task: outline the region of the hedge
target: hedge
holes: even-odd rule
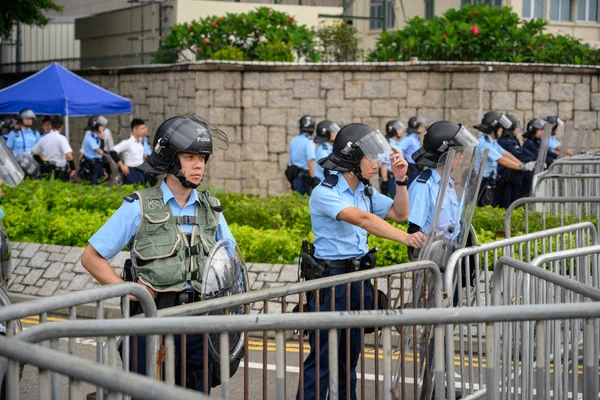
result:
[[[6,215],[3,221],[7,233],[12,241],[19,241],[85,247],[89,239],[123,202],[123,198],[137,190],[132,186],[113,187],[78,185],[54,181],[25,180],[18,188],[3,187],[4,193],[0,204]],[[307,198],[296,194],[286,194],[269,198],[236,193],[227,193],[213,189],[223,206],[226,219],[247,261],[269,263],[296,263],[301,241],[313,239]],[[478,208],[473,223],[481,243],[496,240],[504,230],[504,209]],[[378,246],[380,250],[378,260],[379,266],[407,262],[406,246],[370,235],[369,246]],[[513,219],[513,232],[523,232],[523,210],[517,210]],[[542,228],[542,220],[534,214],[531,232]],[[546,227],[560,226],[559,218],[547,217]],[[406,230],[406,224],[393,223],[401,229]]]

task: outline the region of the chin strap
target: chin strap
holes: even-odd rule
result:
[[[169,173],[173,174],[179,181],[182,185],[184,187],[190,189],[196,189],[199,185],[200,184],[195,184],[186,179],[185,175],[182,173],[181,169],[181,165],[178,159],[176,157],[176,160],[172,163],[170,168]]]

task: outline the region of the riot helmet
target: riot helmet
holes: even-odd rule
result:
[[[0,133],[3,135],[7,135],[13,130],[13,126],[15,121],[12,118],[8,117],[0,121]]]
[[[512,135],[516,136],[516,132],[514,131],[521,130],[521,123],[519,119],[516,116],[512,115],[506,115],[506,116],[512,125],[508,128],[503,129],[503,136],[506,132],[507,135]]]
[[[95,115],[96,116],[92,116],[88,119],[88,123],[87,128],[95,132],[98,131],[99,127],[102,126],[106,126],[101,122],[105,122],[106,120],[104,117]]]
[[[415,132],[419,133],[418,132],[419,127],[424,126],[426,122],[425,119],[419,116],[412,116],[408,121],[408,132],[410,133]]]
[[[536,132],[540,130],[543,130],[544,128],[547,123],[545,120],[538,118],[529,121],[527,125],[526,130],[523,135],[528,138],[535,139]]]
[[[477,146],[478,142],[476,138],[469,132],[467,128],[462,125],[447,121],[440,121],[431,125],[428,129],[424,137],[422,147],[413,154],[412,157],[416,164],[423,166],[437,167],[441,157],[452,147],[462,147]]]
[[[548,116],[543,119],[548,123],[549,123],[553,125],[552,130],[552,135],[556,135],[558,127],[560,126],[564,126],[564,121],[563,121],[557,116]]]
[[[36,114],[30,109],[22,109],[17,116],[17,120],[22,123],[24,119],[30,119],[35,120],[36,118]]]
[[[485,134],[496,134],[500,128],[505,129],[510,129],[512,124],[506,115],[495,111],[491,111],[485,114],[480,124],[474,126],[474,128]]]
[[[361,159],[365,156],[372,160],[379,160],[380,155],[388,154],[392,151],[389,143],[383,135],[377,130],[368,125],[360,123],[352,123],[343,127],[338,133],[334,142],[332,153],[326,157],[318,161],[319,165],[325,169],[343,172],[352,172],[365,184],[369,183],[366,179],[362,177],[360,166]]]
[[[386,136],[388,139],[396,136],[398,137],[406,130],[406,126],[400,121],[398,120],[390,120],[386,125]]]
[[[312,135],[315,129],[315,121],[313,117],[308,115],[303,115],[299,121],[299,126],[301,134],[302,133],[307,133],[310,135]]]
[[[336,135],[341,129],[337,123],[327,120],[320,122],[317,126],[316,132],[316,136],[314,140],[315,144],[320,144],[326,142],[331,141],[331,135]]]
[[[163,174],[168,173],[174,175],[184,187],[195,189],[198,185],[187,180],[181,170],[181,165],[177,153],[205,154],[205,163],[213,152],[213,145],[222,150],[227,150],[229,146],[227,135],[222,131],[205,120],[195,115],[170,117],[160,125],[155,134],[152,153],[139,168],[145,172],[157,174]]]

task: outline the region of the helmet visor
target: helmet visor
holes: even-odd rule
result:
[[[374,130],[363,137],[355,143],[355,147],[358,147],[367,158],[371,161],[379,161],[379,159],[392,151],[389,143],[380,131]]]
[[[18,162],[13,155],[12,151],[9,150],[4,141],[5,140],[0,140],[0,179],[7,185],[11,187],[16,187],[24,178],[25,174]]]
[[[507,129],[508,129],[512,126],[512,122],[510,120],[506,115],[502,114],[498,121],[502,128]]]
[[[176,147],[182,149],[186,149],[195,141],[212,141],[214,146],[221,150],[227,150],[229,147],[228,137],[224,132],[207,121],[195,115],[191,115],[180,118],[170,126],[164,136],[165,143],[160,141],[157,144],[158,149],[154,148],[157,153],[160,151],[160,147],[164,146],[168,143],[172,143]]]
[[[332,123],[329,128],[330,133],[333,134],[337,134],[341,129],[341,127],[336,123]]]
[[[391,126],[390,128],[394,129],[398,132],[406,130],[406,126],[400,121],[395,121]],[[423,121],[422,123],[424,123]]]

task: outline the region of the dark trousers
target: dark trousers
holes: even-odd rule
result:
[[[305,195],[309,193],[309,188],[307,184],[307,179],[302,175],[298,175],[300,176],[295,177],[292,183],[292,187],[293,191],[297,192],[302,195]]]
[[[203,373],[202,373],[204,365],[203,355],[204,347],[202,334],[192,335],[186,335],[186,370],[187,376],[186,383],[186,387],[195,390],[200,391],[204,391]],[[146,375],[146,336],[141,336],[137,338],[138,345],[137,370],[133,371],[130,364],[131,371]],[[177,385],[181,385],[181,335],[174,336],[175,346],[175,376]],[[208,377],[208,395],[211,390],[212,374],[209,368]],[[130,344],[130,363],[133,358],[133,352],[132,347],[133,341],[131,337]],[[208,353],[209,366],[212,359],[210,352]],[[119,350],[122,357],[122,347]]]
[[[91,161],[90,170],[91,171],[89,181],[91,185],[98,185],[100,176],[103,176],[103,167],[102,163],[98,162],[95,162]]]
[[[308,400],[316,398],[316,394],[318,390],[321,399],[326,400],[329,384],[329,354],[328,330],[319,330],[320,347],[316,348],[316,331],[309,331],[309,339],[311,350],[304,363],[304,388],[299,387],[299,391],[304,390],[304,398]],[[361,350],[361,329],[350,329],[350,342],[346,344],[346,330],[337,330],[339,385],[339,399],[346,399],[346,378],[348,369],[351,389],[350,399],[356,400],[356,384],[357,380],[356,369]],[[364,286],[364,310],[372,309],[373,296],[371,283],[367,281],[351,283],[350,299],[351,310],[360,310],[361,283]],[[346,284],[335,287],[335,311],[342,311],[347,310]],[[319,311],[331,311],[331,290],[327,289],[321,292]],[[319,373],[320,379],[318,389],[316,385],[316,363],[317,353],[319,357],[320,368]],[[316,311],[314,294],[310,294],[309,307],[310,311]],[[333,268],[328,276],[339,275],[345,273],[343,269]],[[350,358],[350,365],[346,365],[346,356],[347,346],[349,346]],[[297,398],[300,396],[298,391]]]
[[[123,183],[126,184],[140,184],[144,185],[146,181],[146,179],[145,175],[142,171],[137,168],[133,167],[129,167],[129,175],[125,176],[124,175],[124,179]]]
[[[394,199],[396,194],[397,189],[396,186],[395,181],[396,183],[395,177],[390,173],[388,173],[388,193],[391,198]]]
[[[409,180],[409,185],[417,178],[420,172],[418,168],[415,164],[408,163],[408,168],[407,173]]]

